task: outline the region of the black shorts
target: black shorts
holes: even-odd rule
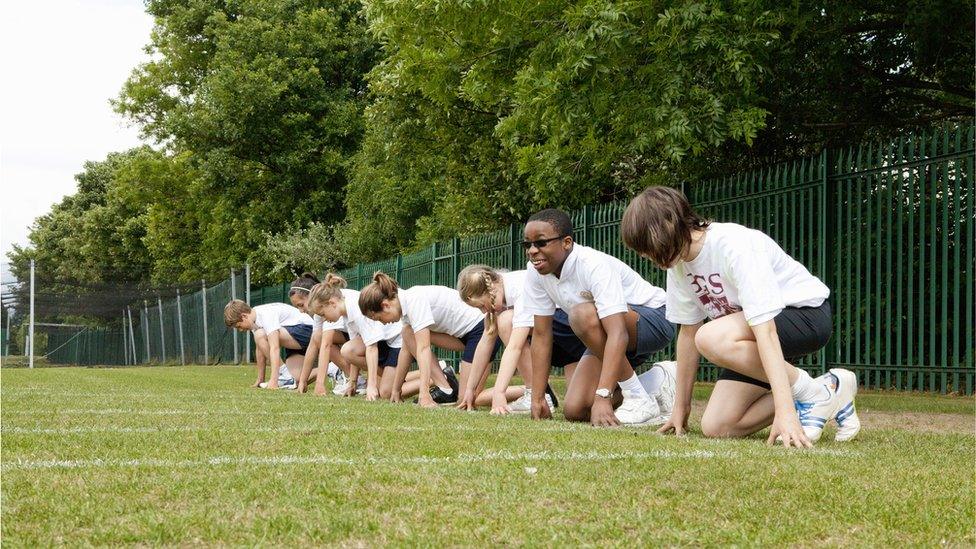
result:
[[[568,315],[561,309],[556,309],[553,315],[552,329],[553,337],[553,342],[550,362],[553,367],[563,367],[578,362],[586,351],[585,345],[573,331],[569,322]]]
[[[462,362],[472,363],[477,346],[483,336],[484,330],[484,322],[479,322],[466,334],[459,338],[465,346],[462,356]],[[493,360],[501,344],[500,338],[496,337],[495,342],[489,360]]]
[[[824,301],[823,305],[816,307],[787,307],[773,319],[775,324],[782,351],[785,359],[790,362],[817,351],[824,347],[829,340],[832,332],[831,308],[828,301]],[[748,383],[770,390],[770,384],[728,369],[723,368],[717,380],[730,380]]]
[[[293,326],[287,326],[283,327],[299,344],[302,348],[298,349],[285,349],[286,358],[295,355],[305,355],[307,351],[311,338],[313,329],[313,325],[303,324],[298,324]]]
[[[379,367],[390,367],[395,368],[397,365],[399,355],[401,348],[390,347],[386,341],[381,341],[376,344],[378,351],[378,361]]]

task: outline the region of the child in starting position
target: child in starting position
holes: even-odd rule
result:
[[[268,389],[295,388],[297,384],[296,379],[300,373],[306,352],[311,338],[313,321],[309,316],[290,305],[282,303],[272,303],[251,307],[244,301],[237,299],[231,301],[225,306],[224,315],[225,324],[241,331],[251,331],[254,338],[257,362],[257,380],[253,387],[264,387],[266,363],[270,361],[272,369],[271,379],[267,384]],[[286,358],[284,364],[281,363],[280,349],[285,348]]]

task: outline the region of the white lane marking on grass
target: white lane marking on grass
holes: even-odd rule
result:
[[[733,458],[737,456],[737,452],[713,452],[704,450],[684,451],[672,451],[661,450],[644,452],[552,452],[548,451],[524,453],[508,452],[490,452],[475,454],[463,454],[456,456],[375,457],[347,458],[332,456],[217,456],[196,460],[141,459],[41,460],[16,460],[2,464],[2,470],[71,469],[94,468],[189,468],[230,465],[306,465],[321,464],[344,465],[386,465],[397,466],[408,464],[473,463],[493,461],[567,461],[571,462],[594,461],[612,461],[642,459],[696,459]]]
[[[368,427],[345,425],[323,426],[300,426],[294,425],[270,427],[242,427],[241,432],[358,432],[364,430],[386,432],[484,432],[504,433],[516,431],[525,432],[525,423],[516,423],[506,424],[500,423],[495,426],[486,427],[453,425],[447,426],[372,426]],[[56,428],[3,427],[0,432],[4,434],[28,434],[65,435],[99,433],[107,434],[189,432],[226,431],[223,426],[178,426],[176,427],[90,427]],[[558,426],[534,427],[530,432],[578,432],[591,429],[588,425],[567,424]]]
[[[190,410],[168,409],[150,410],[128,409],[107,409],[76,409],[54,410],[26,410],[4,411],[2,415],[21,415],[42,416],[46,414],[63,415],[159,415],[163,416],[170,415],[226,415],[230,416],[243,415],[305,416],[313,415],[316,413],[344,415],[356,413],[355,410],[338,408],[318,409],[303,411],[244,410]]]

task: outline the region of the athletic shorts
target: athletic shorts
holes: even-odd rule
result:
[[[305,355],[311,339],[313,329],[313,325],[303,324],[299,324],[292,326],[284,326],[283,328],[298,342],[301,347],[300,349],[285,349],[286,358],[295,355]]]
[[[784,357],[789,362],[793,362],[802,357],[817,351],[824,347],[830,338],[832,331],[831,309],[828,302],[824,301],[822,305],[815,307],[786,307],[773,319]],[[718,380],[730,380],[748,383],[770,390],[770,385],[763,381],[726,369],[722,369]]]
[[[675,326],[666,319],[665,307],[652,308],[640,305],[628,305],[630,309],[636,312],[638,316],[637,327],[637,337],[636,348],[632,351],[628,351],[625,356],[630,364],[635,370],[643,364],[651,355],[667,346],[675,336]],[[585,355],[593,355],[592,351],[586,350]]]
[[[462,362],[472,363],[474,358],[476,348],[482,337],[484,332],[484,322],[479,322],[466,334],[459,339],[463,342],[465,346],[462,356]],[[500,338],[496,337],[495,342],[489,360],[493,360],[501,344]]]
[[[553,316],[552,330],[553,334],[553,342],[550,365],[557,367],[563,367],[578,362],[586,351],[585,345],[573,331],[570,325],[568,315],[561,309],[556,309]]]
[[[397,365],[399,354],[401,349],[396,347],[390,347],[386,341],[381,341],[377,343],[378,355],[378,362],[380,367],[390,367],[395,368]]]

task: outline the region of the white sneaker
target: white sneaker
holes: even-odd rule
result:
[[[343,371],[339,370],[333,378],[333,394],[339,396],[344,395],[348,387],[348,381]]]
[[[511,413],[526,413],[531,412],[532,389],[527,387],[522,397],[508,404],[508,408]],[[548,393],[545,396],[545,400],[551,412],[554,411],[555,407],[551,397]]]
[[[835,437],[835,441],[843,442],[851,440],[859,433],[861,426],[854,402],[857,391],[857,378],[855,373],[845,369],[836,368],[829,371],[838,379],[837,395],[839,400],[838,409],[834,419],[838,427]]]
[[[662,384],[658,391],[654,396],[658,403],[660,410],[660,415],[663,419],[662,424],[669,420],[674,406],[675,395],[676,391],[676,375],[677,365],[676,361],[664,361],[655,363],[654,367],[660,367],[663,371],[665,376]]]
[[[840,401],[837,391],[839,383],[838,378],[831,372],[814,379],[817,383],[821,384],[824,390],[821,398],[817,400],[805,401],[795,401],[795,405],[800,422],[808,439],[812,442],[818,441],[827,422],[835,417],[839,408]]]
[[[641,426],[658,425],[664,423],[660,417],[660,409],[655,398],[651,397],[644,392],[637,394],[630,391],[623,391],[623,401],[620,407],[615,410],[615,415],[620,423],[629,426]]]
[[[367,386],[367,381],[364,376],[360,375],[357,380],[357,394],[365,394]]]

